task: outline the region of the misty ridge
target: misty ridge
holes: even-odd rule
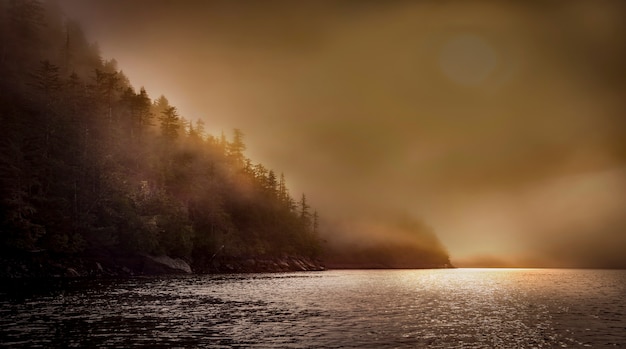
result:
[[[451,266],[447,252],[429,227],[407,215],[390,215],[370,221],[356,221],[349,225],[325,221],[309,203],[305,194],[292,197],[284,175],[246,157],[243,131],[235,128],[231,136],[208,134],[203,119],[187,120],[164,95],[152,100],[145,88],[135,89],[115,60],[103,60],[97,46],[87,39],[78,24],[66,18],[54,1],[2,1],[0,9],[0,72],[1,76],[0,113],[3,137],[0,143],[0,245],[3,276],[96,275],[121,275],[172,272],[211,272],[320,270],[325,267],[427,268]]]

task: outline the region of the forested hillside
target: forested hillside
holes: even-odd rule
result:
[[[145,89],[133,87],[114,60],[103,60],[96,45],[87,40],[76,23],[66,19],[54,5],[31,0],[0,2],[0,195],[0,244],[4,257],[44,255],[48,258],[76,258],[117,256],[164,255],[185,260],[196,270],[209,271],[220,261],[263,257],[272,258],[288,256],[315,258],[321,250],[317,232],[317,214],[310,208],[304,195],[295,200],[289,195],[284,176],[245,157],[244,133],[236,128],[229,136],[206,134],[203,120],[188,120],[163,96],[154,99]]]

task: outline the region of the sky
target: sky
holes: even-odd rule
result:
[[[501,2],[497,1],[183,1],[59,0],[66,14],[80,22],[90,40],[97,41],[104,58],[114,58],[135,87],[144,86],[153,99],[164,94],[188,120],[202,118],[213,135],[239,128],[246,134],[247,156],[285,174],[295,197],[304,192],[328,225],[340,226],[358,239],[363,224],[382,212],[397,212],[417,218],[432,228],[458,266],[626,267],[626,67],[626,4],[618,0]]]

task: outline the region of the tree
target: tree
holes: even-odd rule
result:
[[[266,167],[260,163],[255,165],[254,165],[253,169],[255,180],[256,178],[257,182],[261,184],[261,186],[264,186],[267,179],[267,177],[268,171]]]
[[[161,125],[161,129],[162,135],[166,140],[171,141],[175,140],[178,136],[178,131],[180,127],[180,121],[178,113],[176,107],[172,107],[170,106],[161,112],[161,118],[160,116]]]
[[[40,62],[40,66],[32,75],[35,81],[34,86],[40,91],[48,98],[50,98],[54,92],[58,92],[58,89],[62,86],[59,75],[59,69],[55,64],[51,64],[49,60],[44,60]]]
[[[199,118],[196,120],[195,127],[195,132],[197,136],[200,140],[204,140],[206,136],[205,123],[201,118]]]
[[[299,203],[300,210],[299,215],[301,220],[303,224],[307,227],[310,225],[310,219],[311,215],[309,211],[310,207],[307,202],[306,195],[304,194],[303,193],[301,199]]]
[[[137,120],[139,124],[139,129],[141,133],[143,130],[152,125],[152,119],[153,115],[151,111],[151,102],[149,97],[144,87],[141,87],[139,94],[137,94],[134,100],[134,107],[136,111],[137,115]]]
[[[318,233],[319,225],[319,216],[317,210],[315,210],[313,216],[313,226],[312,224],[313,233],[316,234]]]
[[[289,202],[290,198],[287,187],[286,186],[286,182],[285,178],[284,173],[281,173],[280,178],[278,185],[278,198],[281,203],[285,203]]]
[[[97,97],[101,99],[104,103],[106,108],[106,112],[107,118],[109,122],[109,127],[113,122],[113,109],[112,111],[114,95],[118,88],[119,77],[116,71],[108,72],[98,68],[95,68],[95,90]]]
[[[277,187],[277,181],[275,173],[273,170],[269,170],[267,177],[266,184],[266,188],[269,192],[273,194],[276,193]]]
[[[41,3],[36,0],[11,0],[9,3],[8,13],[11,20],[13,29],[21,36],[31,39],[36,39],[40,32],[45,26],[45,22],[44,9]]]
[[[244,163],[244,157],[243,152],[247,148],[243,140],[244,136],[243,132],[240,129],[236,128],[233,131],[233,141],[229,142],[227,147],[228,155],[232,160],[234,164],[238,167],[242,167]]]
[[[168,99],[163,95],[160,95],[152,104],[152,114],[160,117],[165,110],[171,106]]]

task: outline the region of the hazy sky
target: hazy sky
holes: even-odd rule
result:
[[[328,221],[358,222],[375,211],[399,211],[421,218],[432,227],[459,265],[498,264],[561,266],[626,266],[626,118],[626,3],[619,1],[311,1],[109,1],[61,0],[67,14],[81,21],[89,38],[98,42],[105,58],[115,58],[136,87],[145,86],[153,99],[164,93],[187,119],[204,118],[211,133],[228,132],[235,127],[245,130],[249,157],[285,174],[296,197],[303,191]]]

